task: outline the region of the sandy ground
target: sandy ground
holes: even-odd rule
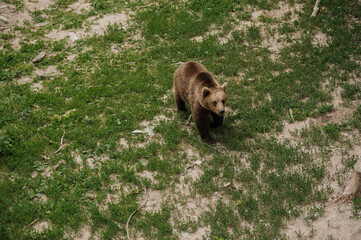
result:
[[[296,219],[291,220],[288,224],[285,233],[290,239],[297,239],[298,235],[303,237],[300,239],[311,239],[326,240],[330,239],[349,240],[361,240],[361,225],[360,220],[353,219],[352,210],[352,206],[349,204],[331,204],[325,207],[325,211],[322,216],[315,220],[311,225],[306,223],[303,216]]]

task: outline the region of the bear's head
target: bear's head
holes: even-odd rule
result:
[[[220,116],[224,116],[225,112],[225,106],[227,99],[227,95],[225,91],[226,87],[227,87],[227,83],[222,84],[224,85],[219,86],[216,88],[210,88],[206,87],[202,88],[202,98],[203,96],[202,106],[207,109],[215,113]]]

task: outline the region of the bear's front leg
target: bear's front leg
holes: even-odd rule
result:
[[[185,103],[182,99],[180,95],[177,93],[175,93],[175,98],[178,112],[187,112],[187,107],[186,109]]]
[[[212,123],[210,124],[210,128],[216,128],[222,125],[223,121],[223,118],[225,117],[221,116],[220,116],[213,112],[210,112],[213,119]]]
[[[209,128],[209,111],[203,108],[199,105],[193,109],[192,113],[195,124],[201,136],[203,142],[211,145],[215,144],[215,142],[210,133]]]

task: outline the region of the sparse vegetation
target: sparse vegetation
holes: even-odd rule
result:
[[[82,10],[70,8],[77,0],[54,1],[45,9],[28,10],[29,0],[5,1],[3,3],[30,16],[23,22],[0,23],[6,29],[0,36],[0,235],[2,239],[73,239],[88,231],[92,237],[103,239],[127,238],[125,227],[129,216],[144,201],[143,186],[147,188],[149,195],[158,194],[133,216],[130,222],[131,235],[134,239],[141,236],[147,239],[178,239],[184,236],[217,239],[287,239],[285,228],[288,220],[301,217],[310,225],[322,217],[327,202],[335,192],[329,182],[337,182],[340,189],[356,160],[352,151],[360,142],[361,121],[360,88],[360,49],[361,35],[360,20],[361,4],[356,1],[322,1],[325,7],[315,19],[309,19],[314,3],[302,0],[273,1],[203,0],[181,1],[116,1],[94,0],[86,2]],[[173,75],[180,62],[199,61],[211,71],[220,83],[228,82],[229,111],[221,128],[211,131],[218,144],[215,148],[202,144],[194,124],[188,124],[188,115],[177,115],[172,93]],[[98,35],[90,27],[109,14],[118,14],[122,12],[128,19],[97,26]],[[358,195],[352,200],[354,221],[360,221],[361,201]],[[285,138],[287,125],[308,122]],[[303,238],[308,232],[314,237],[319,231],[296,231],[294,237]],[[335,167],[331,160],[339,151],[343,157]],[[42,51],[47,55],[37,63],[31,61]],[[318,41],[316,36],[327,36],[325,42]],[[57,153],[63,136],[64,145]],[[342,88],[338,96],[335,88]]]

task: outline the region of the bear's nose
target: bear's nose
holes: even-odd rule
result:
[[[223,110],[219,112],[221,113],[219,114],[223,114],[222,115],[226,112]]]

